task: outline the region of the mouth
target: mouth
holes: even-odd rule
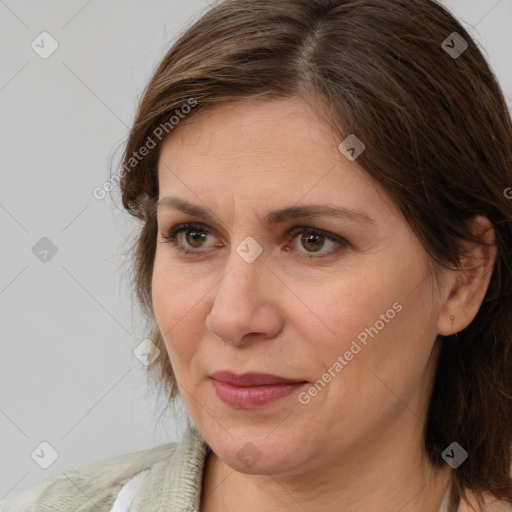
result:
[[[218,397],[225,403],[236,409],[252,409],[266,405],[276,401],[289,395],[309,382],[299,379],[284,378],[273,374],[252,372],[238,375],[228,371],[214,372],[210,377]]]

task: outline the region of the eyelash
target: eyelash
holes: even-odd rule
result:
[[[316,253],[304,253],[300,251],[302,257],[311,259],[324,257],[333,255],[349,245],[347,241],[341,237],[316,228],[301,226],[297,226],[289,230],[287,234],[291,241],[299,234],[304,233],[320,235],[329,240],[338,244],[340,246],[327,252],[319,253],[319,256],[313,255]],[[179,233],[194,230],[204,234],[211,234],[209,229],[203,225],[198,223],[183,223],[175,226],[166,233],[161,233],[162,238],[164,243],[169,243],[175,247],[180,252],[186,254],[193,254],[197,257],[209,250],[204,251],[185,248],[179,244],[176,238]]]

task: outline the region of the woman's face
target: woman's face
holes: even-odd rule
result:
[[[200,432],[223,462],[240,472],[284,474],[367,453],[383,443],[408,443],[411,450],[419,449],[437,356],[437,320],[441,304],[430,286],[424,249],[389,199],[358,165],[338,149],[340,143],[307,103],[300,99],[251,102],[216,107],[189,124],[176,127],[162,146],[158,165],[159,185],[158,237],[152,285],[154,309],[186,408]],[[253,372],[271,374],[301,383],[291,386],[277,385],[241,390],[211,379],[213,373],[227,370],[238,375]],[[162,239],[176,224],[196,223],[174,237],[178,247]],[[359,211],[357,215],[318,211],[306,216],[301,210],[327,207]],[[175,205],[190,203],[196,210],[172,206],[167,198],[173,197]]]

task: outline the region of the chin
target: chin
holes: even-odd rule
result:
[[[297,461],[291,461],[288,454],[281,455],[274,453],[266,453],[266,449],[260,450],[259,454],[252,452],[247,446],[243,446],[240,450],[234,452],[230,451],[227,453],[217,453],[217,456],[230,468],[240,473],[258,475],[284,475],[293,473],[297,466]]]
[[[271,474],[276,475],[284,475],[293,473],[297,467],[307,460],[311,460],[312,456],[309,452],[313,447],[312,443],[303,441],[295,438],[285,430],[272,432],[275,427],[269,428],[268,423],[265,427],[257,428],[241,426],[233,429],[229,429],[230,435],[223,431],[222,438],[209,436],[212,442],[211,446],[216,455],[229,467],[241,473],[259,475]]]

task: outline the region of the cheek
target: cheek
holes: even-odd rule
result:
[[[186,269],[175,264],[171,264],[165,259],[165,255],[159,254],[157,249],[152,278],[152,299],[155,318],[161,332],[170,359],[174,369],[178,375],[182,368],[200,349],[200,341],[204,334],[204,317],[205,297],[212,286],[198,276],[194,277],[189,276]]]
[[[179,392],[187,411],[196,423],[200,425],[204,423],[204,409],[200,404],[205,403],[208,398],[203,396],[205,372],[201,365],[202,361],[208,360],[207,348],[203,342],[205,331],[205,320],[210,297],[206,297],[214,284],[208,276],[191,274],[191,265],[187,268],[185,264],[180,265],[176,258],[167,258],[164,249],[159,252],[157,248],[153,270],[152,285],[152,296],[155,318],[161,332],[167,352],[177,383]]]
[[[354,268],[349,271],[345,270],[337,275],[333,274],[328,280],[316,284],[296,281],[293,285],[295,295],[301,299],[289,303],[286,315],[303,334],[301,338],[313,347],[316,358],[320,357],[326,363],[335,356],[341,355],[350,348],[352,341],[357,340],[362,346],[367,338],[372,339],[366,330],[378,322],[379,333],[389,330],[389,325],[396,322],[400,315],[397,311],[401,305],[392,306],[402,295],[398,278],[391,276],[388,269],[386,273],[375,270]],[[385,282],[381,275],[387,275]],[[385,317],[382,321],[381,314]]]
[[[156,320],[162,333],[165,334],[176,322],[179,315],[177,308],[181,302],[178,297],[183,294],[174,278],[176,274],[174,272],[170,272],[162,258],[158,254],[158,249],[155,259],[152,278],[152,301]]]
[[[311,287],[296,288],[297,295],[310,307],[289,308],[287,313],[303,342],[302,359],[309,362],[308,381],[328,380],[335,390],[355,392],[362,389],[385,390],[384,384],[379,381],[379,377],[393,389],[406,391],[413,381],[420,379],[426,367],[435,337],[432,320],[433,312],[428,306],[432,299],[426,286],[420,286],[411,294],[411,283],[418,283],[418,269],[406,269],[402,267],[400,272],[393,271],[391,265],[386,269],[368,269],[364,276],[360,273],[347,274],[315,288]]]
[[[194,314],[193,305],[198,302],[202,288],[204,288],[203,296],[207,289],[200,277],[191,278],[187,269],[178,263],[175,259],[166,256],[166,248],[158,247],[155,257],[152,280],[152,299],[156,318],[161,330],[165,332],[177,325],[181,324],[182,320],[188,316]]]

